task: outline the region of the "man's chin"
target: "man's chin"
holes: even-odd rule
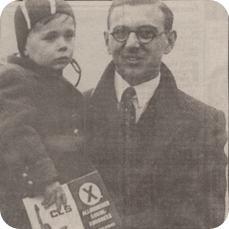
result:
[[[134,78],[132,79],[141,78],[143,76],[142,69],[137,69],[138,68],[134,69],[125,69],[123,72],[122,70],[120,75],[123,77],[128,78]]]
[[[124,80],[128,82],[131,86],[134,86],[140,83],[138,82],[141,81],[141,77],[137,76],[139,75],[135,73],[137,72],[133,73],[128,73],[130,72],[124,74],[120,74]]]
[[[122,77],[125,80],[132,86],[135,86],[148,81],[152,79],[153,77],[153,73],[149,72],[143,72],[141,68],[140,70],[135,69],[134,70],[118,72]]]

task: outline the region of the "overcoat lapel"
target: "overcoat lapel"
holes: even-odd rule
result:
[[[130,196],[137,190],[142,181],[150,174],[157,173],[158,171],[154,165],[160,164],[162,158],[164,159],[164,152],[168,145],[179,132],[183,126],[182,117],[182,113],[179,108],[179,105],[177,95],[177,87],[174,79],[171,73],[166,66],[162,63],[161,70],[161,78],[160,83],[153,97],[149,103],[147,109],[142,115],[138,123],[138,128],[144,135],[145,138],[150,138],[146,141],[148,145],[147,149],[142,156],[143,158],[143,164],[138,167],[138,176],[135,176],[129,184],[127,193],[128,192]],[[166,163],[163,159],[162,163]]]
[[[137,125],[137,127],[145,137],[149,138],[147,142],[148,146],[146,151],[141,155],[143,158],[143,164],[138,166],[138,176],[133,177],[133,182],[129,182],[129,194],[133,193],[139,183],[144,179],[146,175],[152,173],[152,165],[158,164],[163,156],[164,151],[172,140],[179,132],[184,125],[182,118],[182,112],[179,106],[177,95],[177,87],[174,78],[168,68],[162,63],[161,68],[161,79],[158,87],[146,110],[142,115]],[[96,134],[99,139],[99,136],[104,136],[104,131],[115,130],[118,128],[117,101],[115,94],[114,83],[114,77],[115,67],[113,62],[111,62],[105,71],[97,87],[94,92],[91,102],[93,106],[93,119],[96,120],[98,130]],[[131,175],[131,167],[129,173]],[[133,168],[134,171],[137,168]]]
[[[117,108],[117,101],[115,93],[114,83],[114,79],[115,67],[112,61],[108,66],[103,75],[94,92],[92,97],[91,102],[90,101],[93,111],[93,115],[97,115],[93,117],[96,121],[102,128],[102,129],[106,127],[108,123],[109,125],[114,122],[115,124],[114,119],[116,120],[117,119],[116,115],[118,111]]]
[[[154,135],[149,143],[149,149],[150,153],[148,152],[145,158],[146,163],[154,164],[159,163],[159,160],[163,152],[172,140],[179,132],[183,126],[182,117],[182,111],[180,110],[179,103],[177,96],[177,87],[174,78],[168,68],[162,63],[161,66],[161,78],[160,83],[157,89],[146,110],[139,121],[142,122],[142,127],[144,131],[149,132],[151,131],[147,128],[151,128],[150,122],[154,121]],[[154,118],[152,118],[152,113],[155,113]]]
[[[89,104],[89,110],[87,115],[91,121],[91,127],[94,129],[90,130],[92,137],[92,142],[89,142],[92,146],[91,152],[98,149],[101,152],[98,152],[100,156],[99,163],[102,161],[108,166],[111,164],[115,163],[119,164],[122,157],[122,153],[118,150],[119,146],[119,121],[118,117],[117,100],[115,93],[114,83],[114,79],[115,67],[112,61],[108,66],[104,73],[93,94]],[[96,157],[94,160],[98,163]],[[94,154],[92,156],[94,159]],[[90,125],[88,122],[87,125]]]
[[[180,130],[183,125],[181,115],[182,117],[182,112],[180,110],[177,95],[177,87],[173,75],[163,63],[161,65],[161,78],[160,83],[156,91],[154,96],[149,103],[147,109],[142,115],[137,125],[139,129],[149,137],[148,133],[152,133],[152,125],[154,125],[154,133],[153,140],[149,141],[150,143],[149,149],[151,152],[144,156],[146,162],[156,163],[156,161],[167,145]],[[101,131],[113,125],[112,128],[117,128],[118,119],[117,100],[115,95],[114,82],[115,65],[112,61],[108,66],[94,92],[91,101],[93,117]]]

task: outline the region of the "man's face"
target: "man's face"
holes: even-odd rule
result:
[[[75,38],[75,25],[72,17],[64,14],[59,15],[61,16],[55,18],[46,24],[38,23],[33,27],[28,36],[26,45],[25,50],[25,55],[26,55],[40,66],[46,67],[56,71],[62,70],[71,60],[73,55],[74,44]]]
[[[162,11],[155,5],[139,5],[135,6],[125,5],[124,6],[116,7],[111,14],[110,21],[110,30],[105,35],[106,43],[108,50],[108,52],[112,55],[114,63],[115,63],[117,72],[125,79],[129,82],[132,81],[136,84],[144,82],[156,76],[160,67],[161,59],[163,55],[169,53],[171,49],[169,41],[166,34],[162,32],[164,32],[164,15]],[[130,33],[128,39],[124,42],[117,42],[114,38],[109,32],[113,32],[113,30],[123,26],[127,27],[134,30],[142,26],[150,26],[155,29],[155,33],[162,35],[157,36],[151,41],[149,43],[145,44],[140,43],[135,33],[133,32]]]

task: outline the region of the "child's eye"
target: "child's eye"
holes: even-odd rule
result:
[[[69,31],[65,33],[65,38],[69,40],[73,39],[75,36],[75,32],[73,31]]]
[[[54,42],[57,38],[58,36],[55,34],[49,34],[42,39],[49,42]]]

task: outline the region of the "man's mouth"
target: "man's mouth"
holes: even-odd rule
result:
[[[129,62],[132,63],[136,63],[140,62],[143,58],[139,56],[127,55],[123,57],[125,58],[124,59]]]

